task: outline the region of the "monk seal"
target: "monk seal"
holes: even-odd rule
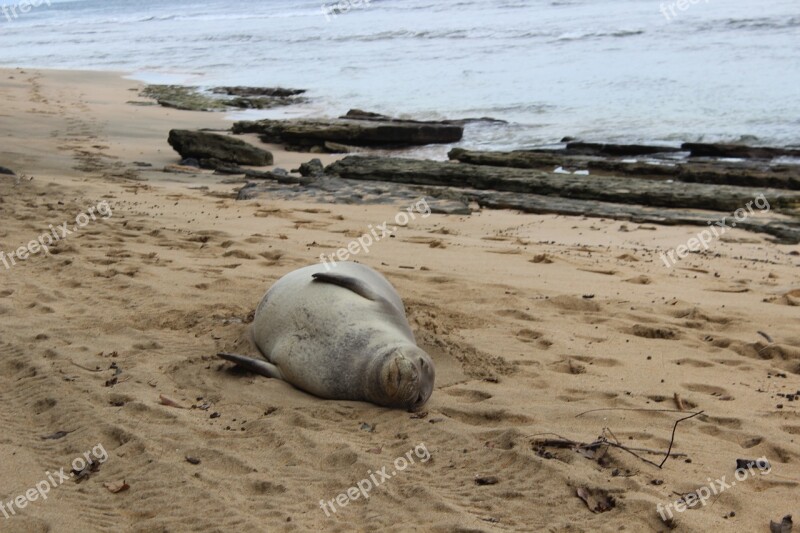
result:
[[[269,289],[257,307],[250,332],[253,342],[267,361],[221,352],[220,357],[262,375],[283,380],[300,389],[324,399],[367,401],[378,405],[416,410],[424,405],[432,393],[435,377],[434,365],[428,354],[418,347],[406,317],[402,300],[390,283],[378,272],[364,265],[351,262],[339,262],[333,267],[317,264],[295,270],[281,278]]]

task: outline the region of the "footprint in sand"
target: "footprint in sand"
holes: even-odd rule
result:
[[[478,426],[494,426],[511,425],[513,426],[532,423],[533,419],[524,415],[509,413],[506,409],[484,410],[478,410],[472,411],[448,408],[443,408],[441,411],[443,415],[469,425]]]
[[[716,397],[720,400],[726,401],[730,401],[734,399],[725,388],[704,384],[682,384],[682,387],[692,392],[707,394]]]
[[[679,332],[668,327],[653,327],[640,324],[635,324],[628,332],[638,337],[652,339],[673,340],[681,338]]]
[[[504,309],[496,312],[497,315],[502,317],[511,318],[518,320],[529,321],[538,321],[538,319],[531,315],[523,311],[515,309]]]
[[[453,389],[443,391],[450,396],[458,398],[462,401],[470,403],[475,403],[487,400],[493,397],[491,394],[482,391],[465,389]]]

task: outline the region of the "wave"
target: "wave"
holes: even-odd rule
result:
[[[646,33],[644,30],[618,30],[614,31],[601,31],[579,32],[572,32],[564,33],[555,38],[555,41],[580,41],[585,40],[600,39],[608,37],[617,38],[621,38],[641,35]]]

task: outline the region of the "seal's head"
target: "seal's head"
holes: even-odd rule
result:
[[[432,360],[426,352],[414,345],[406,345],[391,349],[383,358],[383,362],[380,368],[380,381],[382,388],[382,404],[392,407],[400,407],[412,410],[418,410],[426,403],[432,394],[435,378],[435,370]]]

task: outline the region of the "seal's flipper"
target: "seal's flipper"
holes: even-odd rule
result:
[[[283,380],[283,377],[278,367],[265,361],[240,355],[219,352],[217,356],[221,358],[234,363],[254,373],[262,375],[270,378]]]
[[[340,274],[332,273],[315,273],[311,275],[315,281],[337,285],[347,289],[367,299],[374,301],[384,301],[383,297],[372,289],[368,284],[361,280],[356,278]]]

